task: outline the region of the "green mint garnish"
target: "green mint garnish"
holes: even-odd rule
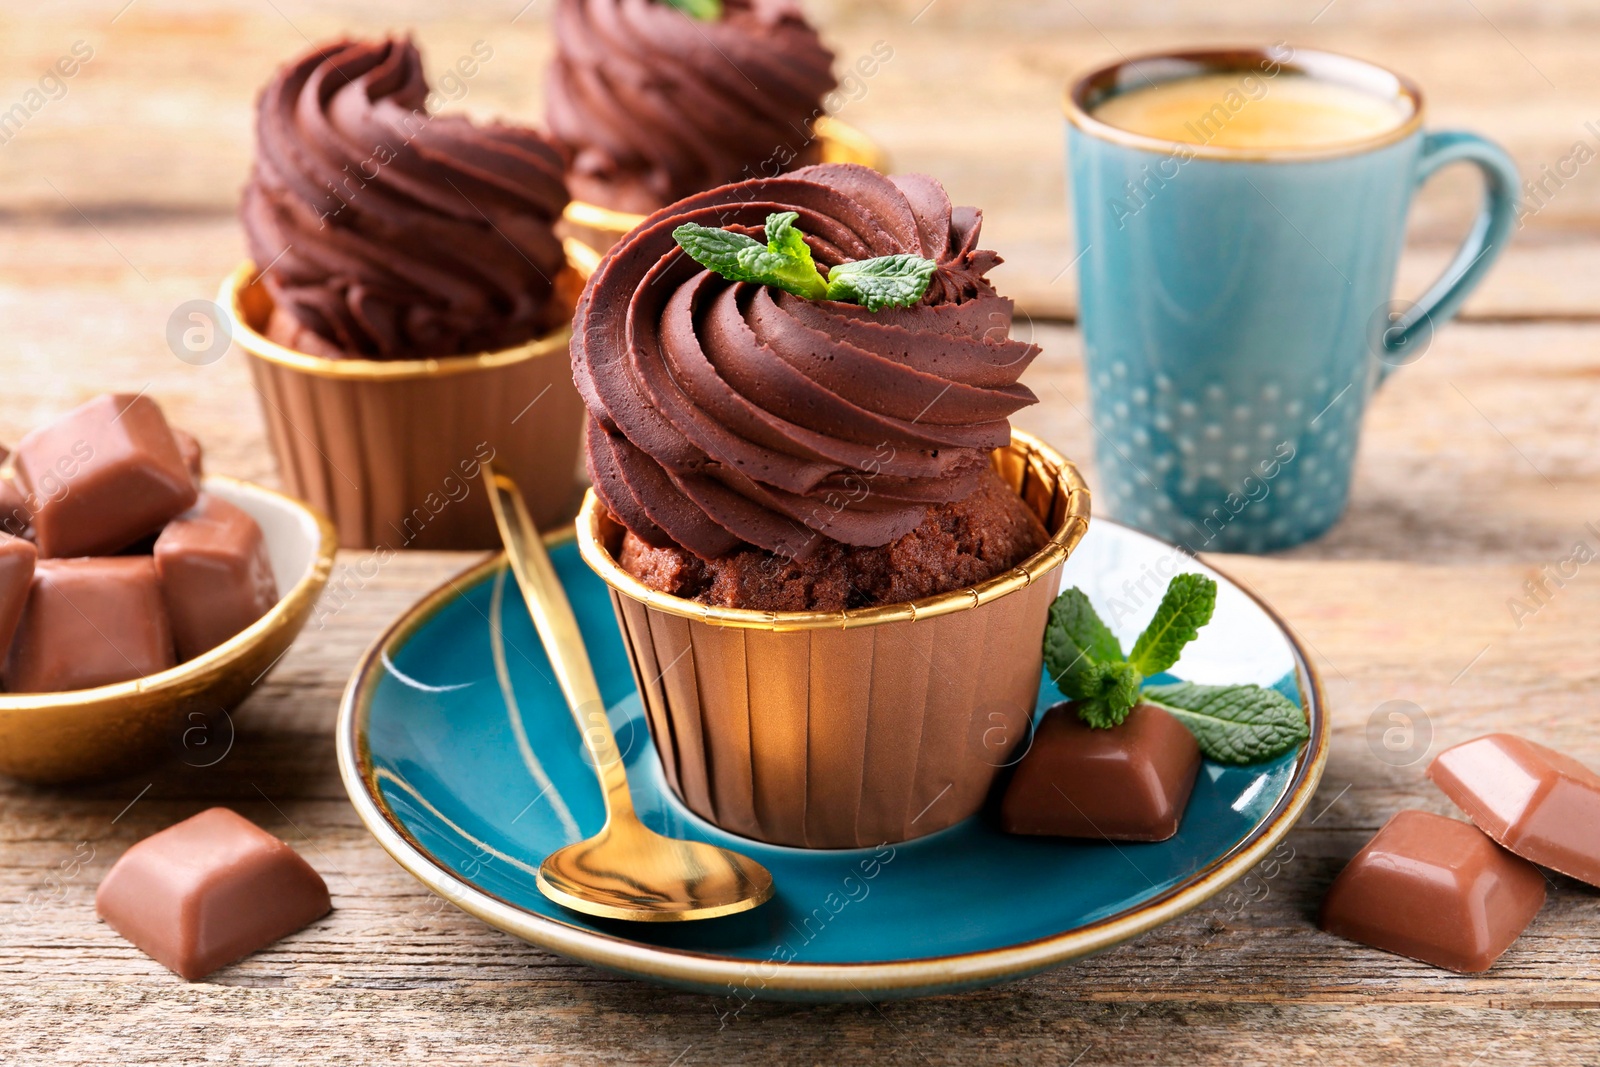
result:
[[[825,278],[816,265],[801,232],[794,225],[799,216],[795,211],[770,214],[765,223],[766,244],[738,232],[686,223],[673,230],[674,241],[696,262],[729,280],[772,286],[808,300],[828,299],[859,304],[873,311],[892,306],[910,306],[923,298],[937,265],[934,261],[911,255],[895,255],[837,265]]]
[[[1217,587],[1214,581],[1199,574],[1187,573],[1174,576],[1152,620],[1136,641],[1128,657],[1133,666],[1143,675],[1148,676],[1167,670],[1176,663],[1184,646],[1197,637],[1199,628],[1209,622],[1214,609]]]
[[[1079,716],[1090,726],[1101,729],[1108,729],[1122,724],[1131,710],[1139,701],[1140,688],[1145,678],[1128,663],[1094,663],[1084,673],[1077,696]]]
[[[827,297],[833,300],[858,303],[873,312],[887,306],[910,306],[923,298],[937,265],[934,261],[913,255],[901,254],[841,264],[831,269],[828,276]]]
[[[765,223],[765,232],[769,250],[783,256],[802,261],[812,269],[816,269],[809,247],[805,242],[802,234],[793,224],[800,218],[797,212],[790,211],[770,214]]]
[[[752,238],[729,230],[706,227],[690,223],[676,227],[672,236],[688,255],[703,266],[730,280],[773,286],[807,299],[816,300],[826,297],[827,284],[813,262],[808,247],[802,256],[792,249],[796,241],[805,249],[804,242],[792,225],[795,213],[770,216],[767,225],[768,243],[764,245]]]
[[[1141,701],[1161,707],[1178,718],[1194,733],[1204,754],[1217,762],[1242,765],[1268,760],[1294,748],[1308,739],[1310,732],[1301,709],[1276,690],[1253,685],[1215,686],[1183,682],[1145,687]]]
[[[1182,650],[1212,618],[1217,583],[1202,575],[1190,573],[1174,576],[1149,626],[1140,635],[1128,657],[1081,589],[1064,591],[1052,605],[1044,639],[1044,661],[1052,679],[1064,695],[1077,702],[1078,716],[1093,728],[1111,728],[1123,723],[1135,703],[1150,703],[1164,708],[1191,729],[1204,756],[1221,763],[1248,764],[1273,758],[1302,744],[1310,736],[1302,709],[1275,690],[1253,685],[1206,686],[1190,682],[1145,686],[1145,677],[1165,671],[1177,662]]]
[[[691,17],[703,21],[715,21],[721,18],[723,11],[723,0],[665,0],[669,5]]]
[[[1063,693],[1083,692],[1091,687],[1090,671],[1098,665],[1121,663],[1125,657],[1116,638],[1094,610],[1088,598],[1080,589],[1072,588],[1061,594],[1051,606],[1044,641],[1044,662],[1052,680]]]

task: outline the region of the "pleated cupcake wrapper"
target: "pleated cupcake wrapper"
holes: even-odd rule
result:
[[[488,549],[500,542],[477,470],[489,458],[517,480],[540,527],[549,531],[571,523],[582,495],[580,455],[585,408],[571,381],[567,327],[528,344],[486,355],[410,361],[330,360],[286,350],[261,336],[271,312],[271,300],[247,263],[226,282],[222,301],[234,311],[236,342],[245,350],[285,489],[331,517],[343,548]]]
[[[691,810],[728,831],[772,843],[811,848],[864,847],[904,841],[943,829],[979,811],[999,771],[1016,757],[1027,738],[1041,678],[1041,644],[1049,606],[1060,588],[1060,565],[1087,527],[1089,495],[1073,466],[1020,433],[1010,447],[995,453],[995,465],[1052,532],[1051,544],[1019,568],[981,586],[912,604],[837,613],[742,612],[716,609],[645,589],[613,563],[622,532],[591,497],[578,524],[580,547],[608,584],[667,782]]]
[[[573,201],[567,207],[561,229],[562,233],[583,243],[598,253],[606,253],[625,235],[646,219],[647,215],[620,211],[584,201]],[[830,116],[818,116],[813,122],[813,133],[820,143],[820,162],[860,164],[887,174],[889,165],[887,154],[876,142],[859,130]],[[751,172],[748,177],[761,176]]]

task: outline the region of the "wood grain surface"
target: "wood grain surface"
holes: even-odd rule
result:
[[[66,791],[0,782],[0,1064],[740,1063],[1313,1064],[1600,1064],[1600,896],[1559,876],[1533,927],[1489,974],[1464,978],[1335,940],[1314,927],[1315,908],[1341,864],[1398,808],[1451,809],[1420,773],[1426,753],[1493,729],[1522,731],[1598,766],[1600,572],[1585,568],[1532,616],[1514,618],[1508,603],[1600,524],[1600,185],[1593,162],[1552,192],[1458,322],[1376,397],[1366,426],[1350,512],[1327,538],[1276,557],[1218,557],[1213,561],[1273,603],[1314,653],[1334,710],[1334,750],[1320,794],[1288,842],[1293,857],[1257,873],[1241,903],[1215,903],[1104,956],[991,990],[902,1004],[751,1005],[730,1020],[718,1000],[658,989],[567,962],[499,933],[434,898],[395,865],[360,826],[335,773],[332,728],[339,694],[360,651],[398,612],[476,556],[402,555],[291,653],[239,714],[228,755],[208,768],[176,761],[134,778]],[[476,115],[539,116],[549,0],[439,4],[416,0],[68,0],[0,9],[0,112],[24,96],[50,64],[84,40],[94,55],[0,150],[0,441],[101,390],[146,390],[205,441],[212,470],[271,483],[277,480],[248,378],[237,354],[200,368],[176,360],[166,341],[170,316],[184,301],[209,298],[243,251],[232,208],[250,162],[252,96],[277,63],[322,37],[412,29],[434,71],[482,39],[495,53],[458,105]],[[831,0],[808,5],[844,60],[885,40],[895,56],[840,113],[883,142],[901,169],[928,170],[986,213],[986,237],[1008,260],[998,279],[1025,309],[1018,328],[1045,347],[1028,380],[1043,401],[1017,420],[1094,468],[1073,295],[1058,96],[1070,76],[1124,53],[1205,43],[1285,41],[1358,53],[1409,73],[1425,86],[1435,125],[1471,127],[1502,141],[1531,180],[1585,142],[1600,149],[1600,21],[1587,0],[1274,0],[985,0]],[[213,803],[230,805],[290,841],[328,878],[336,909],[327,920],[198,984],[181,983],[94,919],[94,886],[128,845]],[[1468,223],[1477,192],[1467,175],[1446,174],[1421,195],[1400,286],[1414,293],[1439,269]],[[1432,733],[1402,767],[1368,742],[1369,721],[1396,700]]]

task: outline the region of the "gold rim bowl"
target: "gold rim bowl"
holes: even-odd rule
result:
[[[194,766],[208,766],[220,761],[232,743],[232,711],[260,685],[303,629],[331,573],[338,538],[329,521],[313,509],[274,490],[224,476],[207,475],[203,490],[245,510],[261,525],[280,592],[279,603],[250,627],[203,655],[144,678],[73,692],[32,694],[0,694],[0,774],[35,783],[55,783],[111,776],[132,771],[168,755],[179,755]]]

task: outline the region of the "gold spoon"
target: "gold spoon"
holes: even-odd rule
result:
[[[544,859],[537,877],[538,888],[550,899],[573,910],[608,918],[639,921],[676,921],[712,918],[752,909],[772,897],[774,889],[770,872],[746,856],[707,844],[665,837],[646,828],[635,813],[625,770],[575,617],[538,532],[512,479],[484,464],[485,483],[510,565],[524,596],[543,645],[595,765],[608,817],[597,836],[562,848]]]

